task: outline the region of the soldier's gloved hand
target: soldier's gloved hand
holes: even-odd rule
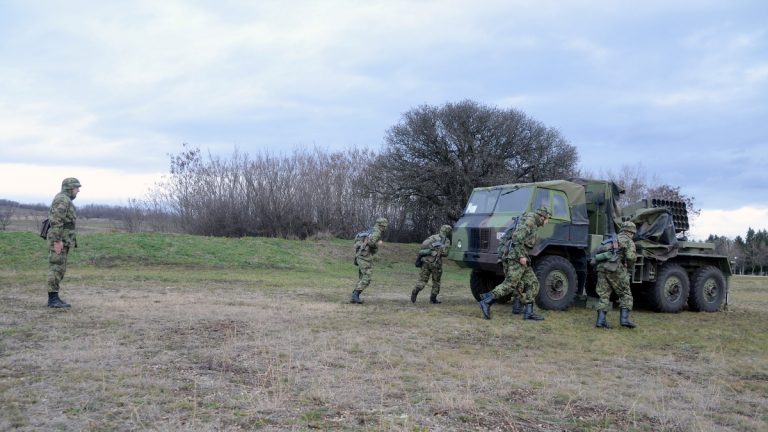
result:
[[[597,261],[593,258],[591,260],[590,258],[589,264],[593,266],[596,266],[597,265]]]

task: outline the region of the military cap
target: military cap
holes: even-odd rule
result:
[[[62,182],[62,188],[66,190],[81,187],[81,184],[78,179],[73,177],[68,177],[70,178],[65,178]]]

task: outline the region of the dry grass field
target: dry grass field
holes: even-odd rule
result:
[[[582,431],[768,431],[768,278],[733,277],[727,312],[663,314],[640,310],[632,313],[638,329],[595,330],[593,310],[575,307],[563,312],[542,311],[546,322],[526,322],[511,314],[508,304],[493,306],[494,320],[485,321],[468,288],[468,272],[447,264],[441,305],[429,305],[426,290],[414,305],[408,298],[417,274],[412,262],[415,245],[384,244],[371,288],[363,294],[364,306],[346,303],[357,276],[350,257],[351,242],[336,240],[219,239],[169,235],[83,234],[63,284],[62,297],[74,306],[69,311],[45,308],[45,244],[31,233],[0,233],[0,430],[119,430],[200,431],[219,430]],[[619,313],[612,312],[608,319],[616,326]]]

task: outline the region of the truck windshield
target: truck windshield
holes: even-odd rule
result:
[[[473,191],[465,210],[465,214],[487,214],[492,213],[500,192],[499,188],[490,190],[479,190]]]
[[[523,212],[528,209],[529,203],[530,202],[533,189],[532,187],[525,187],[521,188],[515,188],[504,190],[503,189],[496,206],[495,212]]]

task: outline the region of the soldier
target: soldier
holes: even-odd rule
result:
[[[629,319],[629,312],[633,306],[633,299],[630,286],[630,270],[634,268],[634,264],[637,257],[635,244],[632,239],[637,230],[635,224],[629,220],[621,224],[621,230],[609,254],[610,258],[593,261],[597,265],[598,278],[596,290],[600,298],[597,308],[597,315],[596,328],[610,328],[606,320],[606,314],[610,304],[611,293],[615,292],[619,298],[620,306],[620,326],[631,328],[637,327]]]
[[[504,259],[509,251],[507,248],[512,244],[510,241],[515,230],[513,226],[509,226],[504,232],[502,236],[499,240],[499,243],[497,249],[497,263],[502,263],[503,272],[506,276],[509,270],[509,263],[513,260]],[[517,290],[512,290],[510,294],[513,301],[512,304],[512,314],[519,315],[522,311],[520,297]]]
[[[364,302],[359,298],[362,291],[367,288],[371,281],[371,274],[373,265],[372,261],[378,250],[378,246],[383,243],[381,238],[388,225],[388,220],[383,217],[379,217],[376,221],[371,233],[364,240],[356,252],[355,262],[358,267],[359,280],[351,296],[350,303],[357,304],[361,304]]]
[[[60,281],[65,277],[68,253],[71,247],[77,247],[76,230],[76,211],[73,201],[79,192],[81,185],[78,179],[70,177],[63,180],[61,190],[53,199],[49,212],[50,228],[47,235],[47,239],[49,247],[49,271],[47,283],[48,289],[48,308],[69,308],[70,305],[59,298]]]
[[[551,213],[547,207],[542,206],[532,214],[527,213],[521,216],[520,221],[508,239],[507,254],[502,258],[508,262],[505,266],[505,280],[493,290],[482,295],[479,304],[486,320],[491,318],[490,307],[494,300],[510,294],[514,289],[524,306],[523,315],[523,320],[545,320],[533,312],[533,303],[539,291],[539,283],[532,268],[529,252],[537,243],[536,229],[548,223]]]
[[[448,237],[453,229],[448,225],[443,225],[437,234],[432,235],[422,242],[419,253],[422,263],[419,280],[411,294],[411,301],[415,303],[419,292],[424,289],[431,276],[432,280],[432,284],[430,300],[430,304],[438,304],[442,303],[436,299],[440,291],[442,271],[442,257],[447,256],[450,245],[450,241]]]

